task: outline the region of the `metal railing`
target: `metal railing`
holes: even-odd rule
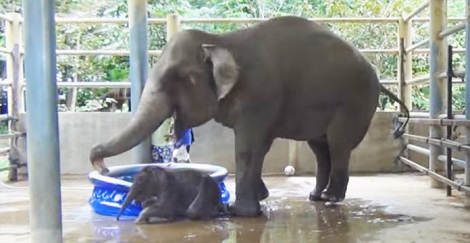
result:
[[[464,48],[454,50],[450,45],[447,49],[447,37],[457,32],[465,30],[469,22],[470,2],[467,1],[467,18],[454,18],[450,20],[446,15],[446,0],[427,0],[403,19],[400,24],[400,40],[402,44],[400,52],[400,61],[402,70],[400,79],[400,90],[401,98],[405,100],[407,104],[411,106],[411,86],[425,83],[430,85],[430,113],[411,113],[410,124],[428,125],[430,128],[428,137],[409,134],[409,128],[403,137],[406,142],[405,152],[413,152],[428,156],[429,160],[428,168],[424,167],[413,161],[406,155],[399,156],[400,161],[420,171],[425,173],[431,177],[431,187],[438,188],[445,183],[447,195],[451,195],[451,188],[464,192],[466,196],[470,196],[470,147],[466,144],[470,144],[470,107],[470,97],[467,91],[465,116],[453,115],[452,110],[452,84],[455,78],[463,78],[469,75],[469,69],[454,71],[452,67],[452,55],[457,52],[466,54],[466,64],[470,63],[469,51]],[[430,22],[429,29],[430,37],[417,43],[413,44],[410,36],[413,18],[426,8],[430,8]],[[418,48],[428,44],[431,50],[429,59],[430,65],[430,75],[418,77],[412,77],[412,55],[417,53]],[[453,141],[452,133],[454,126],[466,126],[465,144]],[[454,166],[464,169],[464,183],[459,183],[454,179]],[[460,160],[452,157],[452,150],[464,152],[466,160]],[[411,144],[410,142],[425,143],[429,149]],[[470,40],[469,29],[467,28],[466,33],[467,47]],[[446,22],[461,22],[451,27],[447,27]],[[468,81],[464,85],[466,90],[470,89],[470,85]],[[445,138],[442,126],[447,128]],[[445,170],[445,175],[440,173]],[[398,119],[403,122],[404,118]]]

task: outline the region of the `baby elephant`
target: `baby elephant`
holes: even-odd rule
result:
[[[159,167],[146,167],[136,175],[127,197],[117,217],[118,220],[125,208],[134,200],[142,205],[143,209],[139,215],[135,222],[139,224],[151,223],[168,222],[180,217],[188,217],[193,220],[202,219],[207,219],[215,217],[221,213],[226,213],[226,206],[220,200],[220,192],[218,184],[212,177],[206,173],[188,169],[167,170]]]

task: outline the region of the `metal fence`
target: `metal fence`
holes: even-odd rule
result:
[[[396,24],[398,28],[398,44],[396,48],[388,49],[361,49],[362,53],[384,53],[398,56],[397,77],[393,80],[380,80],[385,85],[398,85],[400,97],[409,108],[412,104],[412,85],[427,83],[431,86],[430,113],[412,113],[411,123],[432,125],[428,137],[424,137],[408,134],[403,135],[406,141],[418,141],[425,142],[429,145],[428,149],[409,144],[404,145],[407,150],[429,155],[429,168],[422,167],[405,156],[399,157],[402,162],[428,174],[432,177],[432,187],[438,187],[437,180],[448,185],[448,194],[450,194],[450,186],[470,193],[470,147],[452,141],[448,138],[444,138],[442,126],[462,125],[468,127],[466,134],[466,144],[470,144],[470,107],[466,106],[466,116],[454,116],[450,113],[445,115],[446,91],[445,78],[469,76],[464,70],[452,71],[446,70],[447,50],[446,42],[447,36],[465,29],[469,22],[469,18],[447,18],[445,8],[446,0],[428,0],[409,14],[403,17],[381,18],[309,18],[313,21],[327,23],[367,23]],[[1,118],[10,120],[10,127],[11,133],[0,138],[10,138],[23,135],[17,132],[15,120],[19,113],[24,111],[24,96],[25,84],[22,67],[22,17],[16,13],[10,13],[0,16],[6,22],[6,48],[0,48],[0,52],[7,56],[7,81],[0,82],[0,85],[8,87],[9,107],[9,115]],[[166,25],[168,37],[180,29],[183,24],[190,23],[235,23],[242,24],[262,22],[267,19],[253,18],[224,18],[198,19],[182,18],[177,15],[170,15],[165,18],[148,18],[148,24]],[[125,88],[130,87],[131,82],[57,82],[57,87],[86,88]],[[412,61],[414,54],[430,53],[430,76],[412,77]],[[57,18],[55,23],[84,23],[117,24],[128,23],[130,19],[100,18]],[[129,50],[56,50],[56,55],[130,55]],[[423,23],[430,22],[430,38],[416,43],[412,42],[412,33],[413,23]],[[453,165],[465,168],[465,181],[463,185],[452,180],[451,176]],[[451,151],[447,150],[446,155],[442,154],[442,147],[467,152],[467,161],[461,161],[451,157]],[[289,146],[290,154],[290,164],[295,164],[297,159],[298,143],[293,141]],[[429,7],[430,13],[430,18],[416,18],[418,14]],[[438,171],[442,166],[442,161],[447,164],[447,176],[440,175]],[[467,63],[469,59],[468,51],[464,48],[454,48],[453,53],[467,53]],[[149,50],[148,55],[158,56],[162,50]],[[454,26],[446,29],[446,22],[459,22]],[[470,92],[467,92],[466,102],[470,102]],[[429,43],[431,48],[421,48]],[[470,91],[470,86],[467,82],[466,89]],[[470,37],[467,29],[467,43]],[[8,150],[0,150],[1,153]]]
[[[429,157],[429,163],[427,168],[411,160],[406,154],[399,157],[400,161],[418,170],[427,174],[431,177],[431,187],[436,188],[446,185],[446,194],[450,196],[452,187],[470,196],[470,146],[470,105],[470,82],[468,84],[469,70],[453,70],[452,63],[452,57],[456,50],[447,44],[447,37],[466,28],[466,45],[468,46],[470,39],[470,33],[468,27],[470,22],[469,15],[470,2],[466,0],[467,6],[467,19],[458,19],[459,23],[451,27],[447,27],[447,22],[450,22],[446,15],[447,11],[447,0],[427,0],[414,11],[400,21],[400,31],[399,36],[401,45],[400,54],[400,93],[407,105],[411,105],[411,85],[425,83],[430,86],[430,113],[411,113],[410,123],[418,125],[429,125],[429,133],[427,137],[410,134],[409,132],[404,134],[405,146],[405,152],[412,151]],[[430,37],[417,43],[412,43],[410,35],[411,31],[411,23],[416,15],[429,7],[430,17],[429,33]],[[430,71],[429,76],[415,77],[411,76],[413,53],[420,47],[429,43],[431,51],[429,59]],[[466,97],[465,115],[454,115],[452,111],[452,78],[468,78],[465,83]],[[466,131],[464,144],[458,143],[452,139],[453,126],[464,126]],[[458,182],[454,176],[454,166],[464,169],[464,175],[463,182]],[[452,150],[465,152],[466,160],[460,160],[452,157]],[[457,50],[466,54],[466,65],[470,60],[468,49]],[[427,144],[428,148],[413,145],[409,142],[417,142]],[[447,127],[445,137],[443,127]],[[398,120],[405,121],[404,117]],[[445,171],[445,176],[441,173]]]

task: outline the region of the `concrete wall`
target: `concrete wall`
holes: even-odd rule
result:
[[[102,141],[118,132],[127,124],[131,117],[131,113],[110,113],[106,112],[88,113],[74,113],[60,112],[59,117],[59,122],[61,157],[61,170],[63,174],[86,174],[93,170],[88,159],[90,147],[95,143]],[[369,131],[363,141],[353,152],[350,168],[351,172],[398,172],[403,170],[393,162],[400,151],[401,145],[399,140],[393,140],[391,136],[393,131],[392,120],[396,113],[392,112],[377,112],[374,117]],[[234,158],[234,140],[233,131],[212,121],[194,130],[196,140],[191,149],[191,157],[194,163],[206,163],[224,166],[232,173],[235,167]],[[288,145],[287,140],[277,139],[267,155],[264,164],[264,173],[282,173],[288,161]],[[299,162],[296,168],[297,174],[315,173],[316,164],[315,157],[306,143],[302,141],[299,153]],[[130,150],[120,155],[106,159],[107,166],[132,163]]]

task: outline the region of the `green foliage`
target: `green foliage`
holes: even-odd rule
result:
[[[158,18],[164,18],[169,14],[177,13],[186,18],[269,18],[284,15],[294,15],[312,18],[317,17],[396,17],[408,14],[423,2],[422,0],[259,0],[148,0],[148,16]],[[127,24],[57,24],[57,49],[110,50],[129,49],[128,37],[129,33]],[[60,81],[119,81],[128,79],[129,69],[129,57],[99,55],[97,56],[58,56],[57,61]],[[357,47],[363,49],[398,49],[397,30],[397,23],[341,23],[326,23],[332,30]],[[90,0],[56,0],[56,14],[62,17],[91,17],[124,18],[128,17],[127,0],[94,1]],[[380,70],[381,79],[397,79],[397,56],[393,54],[382,54],[366,54],[367,58]],[[148,28],[148,48],[154,50],[163,48],[166,43],[166,26],[150,24]],[[246,27],[252,24],[204,24],[184,23],[182,29],[194,28],[216,33],[221,33]],[[429,86],[414,86],[413,91],[413,108],[417,110],[429,110]],[[413,77],[429,75],[429,54],[413,55]],[[84,107],[108,90],[106,89],[78,89],[77,104]],[[413,23],[413,44],[429,37],[428,23]],[[448,17],[464,17],[465,1],[448,1]],[[17,11],[21,5],[21,0],[1,0],[0,5],[0,13]],[[456,48],[465,48],[464,32],[462,31],[448,38],[448,42]],[[456,85],[454,89],[454,104],[456,109],[463,109],[463,87]],[[453,62],[456,69],[464,67],[464,54],[455,54]],[[417,17],[428,17],[429,10],[423,12]],[[398,93],[397,86],[388,86],[393,92]],[[4,45],[4,36],[0,33],[0,45]],[[66,94],[69,89],[60,89],[60,94]],[[381,102],[389,102],[386,97],[381,97]],[[389,103],[385,106],[393,110],[393,104]],[[156,58],[150,58],[150,66]],[[449,23],[450,27],[457,23]]]

